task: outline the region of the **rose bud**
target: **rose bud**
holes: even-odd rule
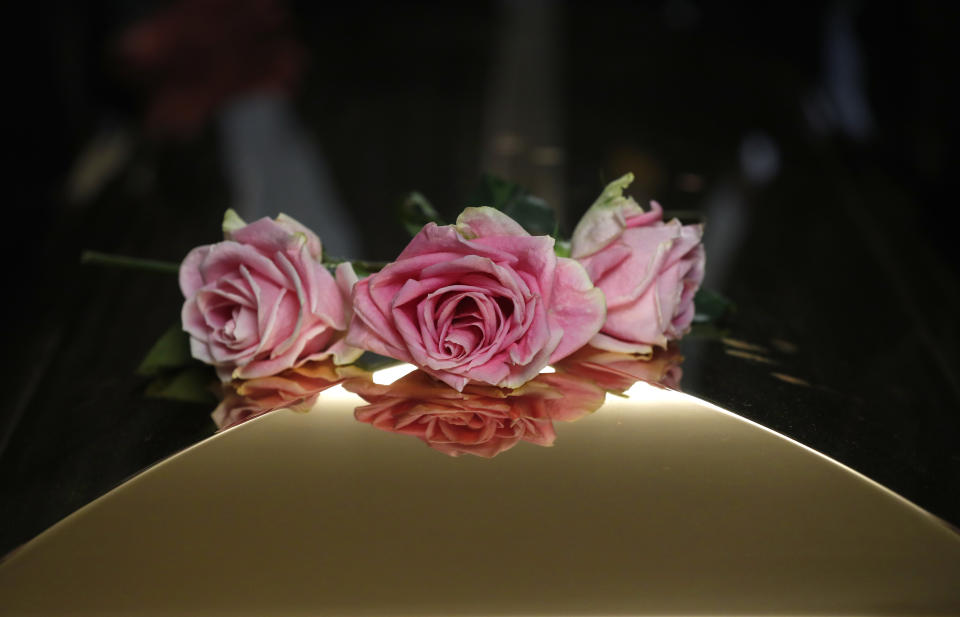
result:
[[[632,198],[623,196],[623,190],[634,180],[631,173],[609,184],[576,226],[571,242],[571,255],[585,267],[594,283],[606,295],[607,318],[600,332],[590,340],[590,345],[601,349],[631,353],[650,354],[655,346],[666,348],[668,341],[678,339],[687,332],[694,317],[694,296],[704,277],[705,254],[701,243],[702,225],[683,225],[676,219],[663,223],[661,205],[651,201],[651,211],[644,211]]]

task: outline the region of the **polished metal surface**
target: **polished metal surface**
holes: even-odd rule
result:
[[[16,551],[0,565],[0,613],[7,615],[693,615],[948,615],[960,612],[960,536],[946,524],[855,472],[792,441],[693,397],[638,383],[627,400],[611,396],[599,411],[574,423],[559,425],[556,445],[548,449],[525,443],[495,459],[450,458],[409,437],[381,432],[355,421],[352,412],[360,400],[336,387],[324,395],[312,413],[275,412],[215,436],[151,468],[82,509]]]

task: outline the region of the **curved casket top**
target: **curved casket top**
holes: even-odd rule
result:
[[[363,401],[338,387],[325,393],[310,413],[273,412],[212,437],[147,470],[66,519],[7,557],[0,569],[0,615],[402,615],[901,614],[960,614],[960,538],[946,524],[859,474],[799,444],[696,398],[640,383],[627,398],[610,396],[600,410],[575,422],[558,425],[556,445],[550,449],[524,443],[496,458],[448,457],[407,436],[381,432],[354,420],[353,409]]]

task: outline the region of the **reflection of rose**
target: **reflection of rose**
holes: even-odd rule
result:
[[[604,318],[603,294],[593,286],[582,267],[572,259],[556,257],[552,237],[528,235],[514,220],[493,208],[466,208],[454,226],[426,225],[392,264],[356,285],[354,297],[355,315],[347,338],[350,344],[414,364],[460,391],[471,380],[504,387],[518,387],[535,376],[548,362],[562,358],[587,342],[599,330]]]
[[[309,411],[322,391],[341,382],[347,378],[356,378],[367,373],[356,366],[336,366],[329,360],[310,362],[301,366],[292,368],[275,375],[232,382],[224,385],[224,397],[212,415],[214,421],[221,430],[238,424],[276,409],[285,408],[297,411]]]
[[[336,280],[320,263],[321,248],[319,239],[310,231],[292,219],[282,215],[275,221],[265,218],[247,225],[230,211],[224,225],[226,241],[193,249],[180,266],[180,286],[186,298],[182,313],[183,328],[190,334],[192,354],[198,359],[214,365],[223,381],[269,376],[292,367],[331,356],[340,364],[352,362],[361,352],[346,346],[342,338],[350,319],[349,295],[356,277],[349,264],[343,264],[336,269]]]
[[[605,390],[622,393],[636,382],[641,381],[674,389],[679,391],[682,374],[682,365],[683,358],[675,346],[671,346],[666,349],[658,349],[650,356],[612,352],[587,346],[554,365],[557,370],[589,380]]]
[[[262,407],[256,403],[236,394],[233,390],[227,389],[218,405],[211,415],[214,422],[219,430],[224,430],[265,414],[274,409]]]
[[[541,374],[520,388],[513,390],[478,384],[469,384],[459,392],[433,379],[424,371],[415,371],[388,386],[377,385],[368,380],[353,379],[343,383],[346,389],[358,394],[370,404],[356,408],[355,415],[359,421],[369,423],[382,430],[416,436],[433,448],[452,456],[466,453],[490,458],[514,446],[521,440],[543,446],[551,446],[556,436],[552,421],[570,421],[596,410],[604,401],[604,390],[571,375],[555,374]]]
[[[698,225],[682,225],[675,219],[667,223],[662,222],[662,209],[653,201],[651,211],[645,212],[633,199],[622,196],[623,189],[634,179],[631,173],[610,184],[577,225],[571,243],[571,255],[582,263],[596,286],[604,291],[607,302],[607,319],[600,332],[590,342],[595,348],[632,353],[651,353],[653,346],[666,347],[669,340],[677,340],[688,330],[694,316],[693,298],[704,277],[704,250],[700,243],[702,228]]]

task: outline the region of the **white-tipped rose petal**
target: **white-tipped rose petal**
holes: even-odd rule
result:
[[[529,236],[520,224],[502,212],[491,207],[468,207],[458,216],[456,224],[457,229],[465,238],[512,236]]]
[[[179,284],[181,291],[185,297],[191,297],[206,283],[200,269],[210,250],[210,246],[203,246],[192,249],[184,259],[179,271]]]
[[[594,286],[582,265],[573,259],[559,258],[557,264],[551,318],[556,327],[563,331],[563,338],[550,357],[550,361],[557,361],[583,346],[600,330],[606,318],[606,306],[603,292]]]

